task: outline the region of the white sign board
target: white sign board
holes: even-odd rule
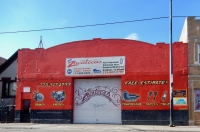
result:
[[[174,106],[181,105],[187,105],[187,98],[183,97],[173,97],[173,102]]]
[[[30,92],[30,87],[24,87],[23,90],[23,92]]]
[[[121,75],[125,74],[125,56],[117,56],[115,57],[104,57],[86,58],[67,58],[66,61],[66,68],[65,75],[68,76],[79,76],[104,75]]]

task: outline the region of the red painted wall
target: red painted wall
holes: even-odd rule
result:
[[[59,45],[46,49],[37,49],[33,50],[27,49],[20,49],[18,55],[18,77],[16,99],[16,110],[22,110],[22,99],[28,98],[31,99],[31,110],[37,110],[41,109],[50,110],[56,109],[65,110],[69,110],[73,109],[73,96],[74,92],[73,83],[73,78],[65,76],[65,68],[66,58],[96,57],[121,56],[125,56],[126,62],[125,64],[126,68],[126,75],[121,76],[122,80],[122,92],[127,91],[131,94],[137,94],[141,97],[134,101],[127,101],[122,99],[122,110],[165,110],[169,109],[169,44],[160,43],[156,45],[138,41],[119,39],[93,39],[95,40],[78,41]],[[187,64],[187,44],[183,44],[182,42],[177,42],[173,44],[173,50],[174,90],[187,90],[188,85],[188,81],[187,77],[188,73]],[[65,100],[59,103],[54,100],[51,96],[52,91],[58,91],[61,90],[65,91],[66,96]],[[37,92],[42,93],[45,97],[43,101],[38,103],[34,99],[34,97]],[[158,93],[154,101],[153,96],[148,100],[148,91],[155,91]],[[23,95],[23,88],[27,86],[30,87],[31,91],[29,95]],[[143,85],[146,81],[163,81],[162,84],[149,84]],[[187,105],[175,106],[175,109],[187,109]],[[166,100],[162,101],[162,96],[165,91],[167,91]],[[164,106],[160,104],[164,103],[168,105]],[[65,85],[65,83],[70,83],[70,85]]]

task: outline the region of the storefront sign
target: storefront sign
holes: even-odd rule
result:
[[[186,97],[187,93],[186,95],[186,90],[173,90],[173,97]]]
[[[23,92],[30,92],[30,87],[24,87],[23,90]]]
[[[175,97],[174,96],[173,101],[174,106],[179,105],[187,105],[187,98],[179,98]]]
[[[68,76],[83,76],[100,75],[121,75],[125,74],[125,56],[118,56],[116,57],[105,57],[87,58],[67,58],[66,61],[66,68],[65,75]]]

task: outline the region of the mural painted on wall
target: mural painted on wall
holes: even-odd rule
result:
[[[161,99],[163,100],[161,101],[165,101],[166,100],[168,91],[164,91],[164,92]]]
[[[152,78],[152,80],[147,80],[143,79],[139,76],[140,78],[137,79],[137,76],[130,76],[131,79],[126,78],[126,80],[123,80],[123,85],[122,90],[125,92],[122,92],[122,109],[131,110],[169,110],[170,108],[170,101],[169,86],[169,82],[164,78],[168,78],[168,76],[159,76],[160,77],[158,78],[163,78],[160,80],[156,79],[158,76],[154,75],[150,76],[152,77],[144,76],[142,77],[145,78]],[[186,110],[188,109],[187,102],[187,87],[184,89],[178,89],[175,87],[173,92],[174,100],[174,109],[177,110]]]
[[[35,103],[35,106],[44,106],[44,103],[41,102],[44,100],[44,95],[38,91],[35,91],[34,94],[34,100],[38,103]]]
[[[126,101],[135,101],[141,97],[137,94],[132,94],[126,91],[125,90],[122,94],[122,99]]]
[[[115,106],[119,107],[121,104],[121,100],[120,102],[121,95],[120,97],[119,91],[120,89],[116,87],[111,88],[108,86],[95,86],[97,87],[87,89],[87,90],[83,88],[79,87],[75,90],[74,101],[74,103],[75,107],[79,107],[80,106],[91,99],[91,98],[96,96],[100,96],[104,97],[109,100],[109,102],[113,103]]]
[[[52,96],[55,100],[57,102],[62,102],[66,97],[65,91],[52,91]]]
[[[148,100],[155,100],[157,96],[158,92],[157,94],[157,91],[148,91],[147,101]]]
[[[54,98],[56,102],[57,103],[53,103],[53,106],[64,106],[64,104],[62,103],[66,97],[65,91],[52,91],[52,98]]]
[[[55,110],[72,109],[72,101],[73,100],[69,99],[73,97],[72,91],[73,93],[71,82],[70,82],[71,80],[62,81],[56,80],[48,81],[44,80],[46,81],[37,82],[37,87],[33,87],[32,90],[34,90],[31,105],[31,109],[34,110],[43,109],[50,110],[48,109]]]

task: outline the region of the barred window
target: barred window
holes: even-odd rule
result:
[[[195,110],[200,110],[200,90],[194,90],[194,95],[195,93],[194,98],[194,105],[195,109],[194,107]]]

